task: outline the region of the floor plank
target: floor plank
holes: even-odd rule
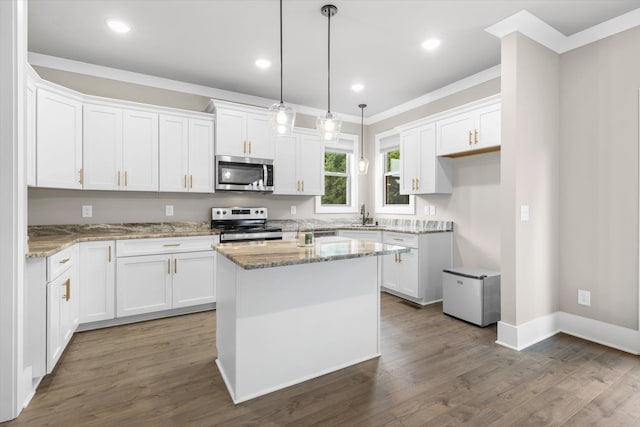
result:
[[[479,328],[442,314],[440,303],[419,309],[403,303],[397,298],[383,293],[381,308],[381,357],[234,406],[215,365],[215,311],[84,332],[76,334],[54,372],[43,380],[33,401],[16,420],[6,426],[211,426],[386,426],[391,427],[469,425],[485,426],[522,425],[593,425],[640,426],[640,359],[632,355],[562,334],[552,337],[520,353],[495,345],[496,327]]]

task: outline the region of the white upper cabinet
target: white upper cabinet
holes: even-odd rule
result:
[[[501,105],[499,101],[493,100],[486,103],[477,104],[472,108],[441,120],[437,121],[437,155],[454,157],[497,150],[500,148],[501,122]]]
[[[244,106],[216,101],[215,106],[216,121],[215,154],[222,155],[270,159],[274,158],[271,136],[270,115],[266,109]]]
[[[423,126],[402,131],[400,137],[401,167],[400,194],[415,194],[452,193],[452,166],[451,159],[436,157],[436,126],[434,122]]]
[[[324,144],[319,136],[309,134],[305,132],[296,131],[293,136],[280,136],[274,140],[275,149],[274,172],[274,194],[289,195],[323,195],[323,187]]]
[[[26,104],[27,108],[26,121],[27,130],[26,131],[26,146],[27,168],[27,186],[36,186],[36,108],[37,104],[36,95],[36,87],[33,79],[29,76],[26,77]]]
[[[68,97],[48,90],[37,88],[36,123],[36,168],[37,186],[44,187],[78,189],[82,189],[82,102],[70,96]]]
[[[213,192],[213,166],[214,162],[213,139],[213,120],[208,120],[168,115],[161,115],[159,119],[160,163],[160,191],[185,192],[196,192],[209,193]]]
[[[158,191],[158,114],[93,104],[84,104],[84,155],[85,189],[113,190]]]

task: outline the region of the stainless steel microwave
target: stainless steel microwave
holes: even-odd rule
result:
[[[273,192],[273,160],[269,159],[260,159],[244,157],[220,156],[216,156],[216,190],[229,191]]]

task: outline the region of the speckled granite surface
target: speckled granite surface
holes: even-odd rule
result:
[[[78,242],[107,240],[196,236],[220,234],[217,230],[211,230],[209,221],[197,222],[142,223],[63,225],[28,226],[29,250],[27,257],[44,257],[52,255],[61,250]],[[391,231],[418,234],[453,231],[453,222],[449,221],[398,220],[381,219],[379,226],[358,226],[353,218],[324,220],[317,219],[309,220],[269,220],[269,225],[280,227],[285,231],[310,230],[318,231],[343,229],[344,230],[376,230]]]
[[[339,219],[323,220],[319,219],[303,220],[268,220],[269,225],[280,227],[285,231],[310,230],[316,230],[321,231],[338,229],[347,230],[373,230],[390,231],[417,234],[444,232],[453,232],[453,221],[428,221],[417,219],[410,220],[404,219],[378,219],[378,225],[370,224],[365,226],[359,225],[357,221],[352,218],[345,219]]]
[[[409,252],[410,248],[373,242],[334,237],[319,238],[310,246],[300,246],[296,240],[286,240],[259,242],[226,243],[215,246],[218,252],[242,268],[249,270],[319,262],[323,262],[355,258]]]
[[[210,229],[210,222],[205,222],[142,223],[108,224],[28,226],[29,243],[29,251],[27,257],[44,257],[52,255],[61,250],[78,242],[123,239],[130,239],[216,235],[220,232]]]

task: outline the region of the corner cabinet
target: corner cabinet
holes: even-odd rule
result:
[[[274,169],[274,195],[322,195],[324,191],[323,180],[324,158],[324,143],[318,135],[297,129],[292,136],[278,136],[274,141],[275,150]]]
[[[460,113],[437,121],[437,156],[443,156],[456,157],[499,150],[501,143],[501,102],[493,96],[488,101],[475,103],[465,111],[466,107],[462,107]]]
[[[383,243],[404,246],[412,249],[407,253],[387,255],[382,257],[382,290],[422,305],[434,303],[442,300],[442,269],[452,267],[452,232],[445,232],[418,234],[414,234],[383,231],[382,235]]]
[[[401,131],[400,138],[401,165],[400,170],[400,194],[431,194],[435,193],[448,194],[452,193],[452,180],[453,172],[451,159],[436,157],[436,123],[426,125]]]
[[[75,189],[81,189],[83,180],[82,161],[82,101],[76,97],[58,92],[37,88],[36,93],[36,180],[37,186],[41,187]]]
[[[215,154],[242,157],[273,159],[273,152],[271,136],[270,114],[266,109],[219,101],[213,101],[209,104],[208,111],[215,111],[216,119]]]
[[[160,191],[214,193],[214,151],[213,120],[209,120],[171,115],[159,115],[159,129]]]
[[[116,242],[117,266],[116,317],[122,317],[148,313],[215,302],[215,254],[213,247],[219,240],[218,236],[202,237],[121,240]]]

